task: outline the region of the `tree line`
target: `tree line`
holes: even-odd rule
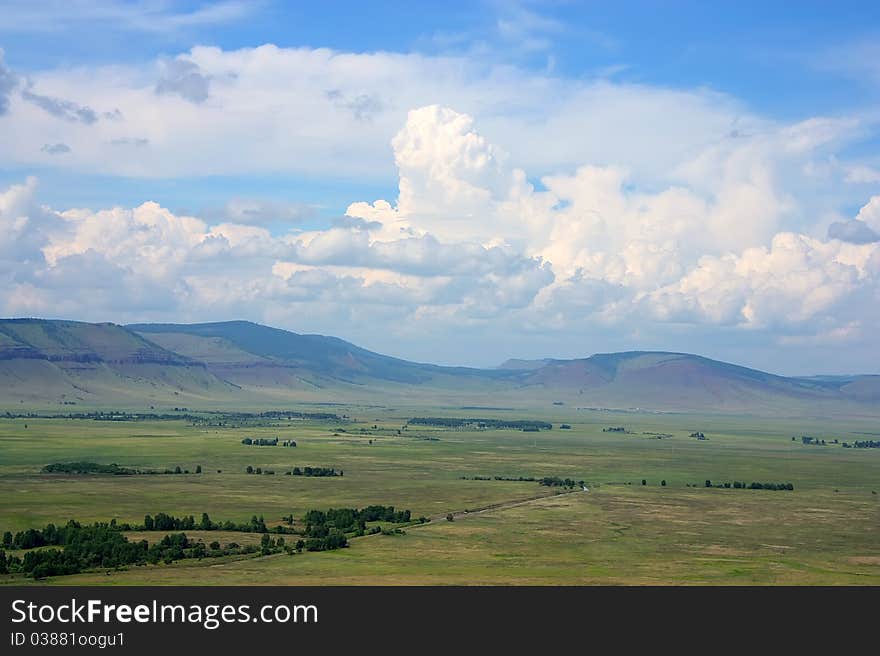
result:
[[[703,485],[707,488],[715,488],[765,490],[774,490],[793,491],[794,487],[792,483],[788,482],[752,482],[748,484],[744,481],[737,481],[714,484],[708,478]],[[697,487],[695,484],[693,487]]]
[[[547,476],[539,478],[532,476],[521,476],[517,477],[499,476],[480,476],[478,475],[473,477],[461,476],[460,480],[488,481],[493,480],[497,481],[520,482],[538,482],[541,486],[556,487],[564,487],[585,486],[585,481],[582,480],[576,481],[570,478],[563,478],[556,476]]]
[[[253,438],[247,437],[241,440],[241,443],[245,445],[268,446],[277,446],[279,443],[279,437],[271,438]],[[281,441],[281,445],[285,447],[296,447],[297,445],[296,441],[292,439]]]
[[[19,573],[35,578],[73,574],[96,568],[116,568],[131,565],[169,563],[183,559],[259,553],[265,555],[281,552],[322,551],[348,547],[348,533],[357,536],[374,533],[403,534],[401,529],[382,529],[378,526],[367,529],[367,522],[382,522],[404,524],[412,521],[411,510],[396,510],[394,506],[371,505],[361,509],[347,508],[307,511],[303,517],[304,530],[298,532],[292,528],[294,521],[292,514],[284,519],[290,526],[278,525],[269,530],[263,517],[254,515],[248,523],[214,522],[205,512],[198,523],[193,515],[178,517],[161,512],[154,515],[146,515],[142,525],[112,521],[85,526],[73,520],[60,527],[50,523],[43,529],[30,528],[16,533],[4,532],[0,545],[0,574]],[[188,538],[184,530],[213,530],[236,531],[262,534],[260,547],[229,542],[225,547],[215,540],[207,545]],[[151,544],[146,540],[131,542],[122,531],[170,531],[162,539]],[[293,546],[288,545],[282,535],[272,539],[269,533],[302,535]],[[25,550],[24,557],[7,555],[6,550]],[[419,517],[417,521],[423,523],[430,521],[425,517]]]
[[[382,532],[389,534],[399,534],[403,532],[398,529],[384,531],[378,526],[367,529],[366,522],[410,523],[412,519],[410,510],[396,510],[394,506],[372,505],[362,509],[348,508],[330,509],[326,511],[310,510],[304,515],[305,535],[302,546],[308,551],[321,551],[342,548],[348,545],[347,534],[353,533],[355,537]],[[430,521],[425,517],[419,517],[417,521],[423,523]]]
[[[304,412],[288,410],[274,410],[257,413],[218,411],[208,411],[193,413],[184,407],[174,407],[174,413],[131,413],[123,411],[102,411],[71,413],[15,413],[8,411],[2,415],[7,418],[77,419],[99,421],[146,421],[169,420],[185,420],[194,423],[207,423],[255,419],[263,419],[290,420],[297,419],[317,421],[331,421],[342,422],[349,420],[349,416],[323,412]]]
[[[115,568],[132,565],[168,563],[188,558],[218,557],[227,555],[255,553],[258,548],[230,543],[223,547],[216,540],[208,547],[204,543],[191,541],[184,533],[169,534],[151,545],[146,539],[134,542],[127,539],[116,526],[104,522],[85,526],[71,520],[61,528],[49,523],[43,530],[31,529],[13,537],[9,545],[4,534],[4,547],[28,549],[22,558],[7,555],[5,550],[0,550],[0,573],[22,573],[33,578],[74,574],[93,568]],[[283,548],[283,538],[273,542],[269,548],[273,553]],[[36,550],[38,546],[62,547]]]
[[[426,417],[422,418],[410,418],[407,423],[412,425],[433,426],[447,428],[467,428],[472,427],[482,429],[511,429],[524,430],[528,429],[537,430],[552,430],[552,424],[543,421],[531,420],[515,420],[468,418],[453,418]]]
[[[160,512],[153,516],[146,514],[142,525],[119,524],[120,530],[167,531],[194,530],[211,531],[215,530],[232,531],[248,533],[265,533],[269,532],[263,516],[253,515],[248,522],[236,523],[230,521],[218,522],[212,521],[207,513],[202,513],[200,521],[196,521],[193,515],[177,517]],[[288,531],[282,526],[277,526],[271,530],[279,533]]]
[[[302,468],[298,466],[284,472],[284,475],[316,477],[332,477],[337,476],[341,477],[345,474],[343,470],[337,470],[327,467],[318,467],[306,466]],[[269,475],[274,475],[276,471],[259,467],[255,467],[248,465],[245,469],[246,474]]]
[[[136,475],[156,475],[191,474],[190,470],[177,466],[173,469],[167,468],[162,471],[124,467],[115,463],[105,464],[81,461],[82,462],[53,463],[46,465],[40,470],[44,473],[56,473],[82,475],[95,474],[131,476]],[[194,473],[201,474],[202,470],[201,464],[195,467]]]
[[[547,476],[542,478],[538,481],[540,485],[550,487],[560,487],[573,488],[576,486],[584,487],[586,482],[582,480],[578,481],[568,478],[563,479],[557,476]]]

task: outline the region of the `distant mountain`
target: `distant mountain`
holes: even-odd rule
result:
[[[590,399],[596,404],[619,407],[624,403],[627,407],[731,410],[752,410],[795,405],[799,403],[846,399],[838,384],[817,380],[787,378],[690,354],[659,352],[625,352],[594,355],[588,358],[571,360],[547,360],[543,366],[529,370],[525,377],[528,383],[554,389],[577,389],[578,395]]]
[[[880,402],[880,375],[861,375],[849,376],[843,375],[829,376],[815,376],[802,378],[802,380],[822,382],[837,389],[848,397],[867,402]]]
[[[377,354],[356,346],[338,338],[319,335],[300,334],[244,321],[231,321],[216,323],[190,324],[135,324],[127,326],[129,330],[168,349],[218,368],[267,367],[283,366],[307,375],[337,378],[354,381],[369,378],[416,384],[429,379],[430,365],[422,365]]]
[[[301,334],[244,321],[195,324],[136,324],[127,326],[33,319],[0,320],[0,407],[29,405],[140,406],[275,406],[299,402],[384,402],[462,406],[549,406],[552,401],[564,401],[568,406],[675,411],[774,413],[848,413],[880,415],[880,376],[848,376],[787,378],[690,354],[640,351],[595,355],[581,359],[510,360],[495,369],[477,369],[416,363],[375,353],[335,337]]]
[[[79,322],[36,319],[0,319],[0,400],[7,405],[50,402],[64,404],[131,404],[141,406],[149,399],[159,397],[164,399],[182,394],[196,400],[231,391],[231,386],[208,372],[204,364],[168,350],[120,326],[110,323],[95,324]]]
[[[35,359],[56,362],[102,362],[123,364],[148,363],[183,366],[195,363],[175,353],[166,350],[126,329],[111,323],[94,324],[74,321],[31,319],[0,319],[0,360]]]
[[[310,334],[300,334],[244,321],[195,324],[134,324],[126,327],[140,336],[182,356],[205,363],[217,375],[238,384],[259,384],[300,386],[304,384],[318,387],[337,384],[364,385],[377,382],[410,385],[420,385],[452,376],[477,377],[499,377],[499,375],[479,370],[416,363],[375,353],[335,337]]]

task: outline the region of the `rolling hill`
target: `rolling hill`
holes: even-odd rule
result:
[[[694,410],[707,409],[729,411],[769,411],[818,403],[854,401],[856,397],[848,392],[847,386],[829,381],[783,377],[691,354],[635,351],[622,353],[598,354],[585,359],[565,360],[544,360],[539,367],[522,367],[523,377],[528,383],[558,390],[577,390],[578,396],[590,400],[591,406]]]
[[[135,324],[127,326],[33,319],[0,319],[0,403],[3,407],[76,405],[91,406],[161,407],[270,406],[300,402],[387,402],[421,404],[547,406],[553,401],[579,407],[669,411],[746,412],[754,414],[815,412],[880,415],[880,376],[783,377],[690,354],[638,351],[595,355],[581,359],[510,360],[496,369],[478,369],[417,363],[375,353],[335,337],[301,334],[244,321],[194,324]]]
[[[49,404],[98,406],[120,404],[141,406],[153,399],[169,399],[181,395],[193,401],[231,393],[232,386],[211,374],[204,364],[163,348],[118,325],[109,323],[93,324],[81,322],[34,319],[0,319],[0,402],[9,407]]]
[[[232,375],[238,370],[284,368],[293,376],[313,377],[317,379],[335,379],[345,382],[356,383],[375,379],[385,381],[412,384],[419,384],[427,381],[442,368],[414,363],[374,353],[335,337],[299,334],[244,321],[232,321],[216,323],[192,324],[130,324],[127,329],[172,351],[208,364],[215,370],[223,370]]]

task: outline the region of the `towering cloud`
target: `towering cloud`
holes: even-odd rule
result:
[[[580,325],[723,325],[750,331],[766,331],[769,339],[830,336],[857,338],[869,317],[862,304],[880,290],[880,241],[832,238],[826,240],[783,229],[789,202],[770,181],[787,160],[766,145],[779,138],[775,133],[713,154],[694,166],[694,183],[643,193],[632,188],[625,169],[585,165],[571,173],[544,177],[538,190],[503,151],[479,134],[471,117],[442,106],[414,109],[392,142],[401,187],[396,201],[353,202],[345,220],[320,229],[273,234],[246,210],[223,213],[220,223],[175,214],[151,201],[132,209],[49,211],[34,204],[34,181],[8,189],[0,199],[9,287],[2,301],[7,315],[57,305],[75,314],[129,309],[208,317],[219,311],[261,318],[305,310],[330,319],[371,314],[375,331],[387,321],[447,327],[496,321],[570,332]],[[873,231],[880,221],[876,196],[850,221]],[[812,126],[784,128],[798,133],[810,148]],[[71,298],[69,281],[76,280],[83,292]],[[700,174],[722,176],[701,188]],[[10,249],[12,241],[32,244],[32,249]]]

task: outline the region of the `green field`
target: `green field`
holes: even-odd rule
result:
[[[774,419],[725,416],[584,411],[564,406],[513,411],[440,408],[333,407],[330,411],[356,418],[351,422],[286,420],[204,427],[181,420],[122,422],[64,419],[0,419],[0,531],[15,531],[69,520],[141,523],[145,514],[210,515],[213,520],[241,522],[262,514],[270,526],[291,513],[300,518],[309,509],[390,505],[433,518],[429,524],[407,527],[405,535],[352,538],[350,546],[339,551],[180,561],[170,565],[140,566],[113,572],[98,571],[49,579],[43,583],[158,584],[563,584],[567,583],[664,584],[880,584],[880,485],[880,449],[855,449],[829,443],[877,438],[880,427],[868,420]],[[513,430],[455,430],[418,426],[401,430],[409,417],[442,416],[542,419],[553,423],[553,430],[536,433]],[[46,463],[86,461],[152,470],[203,468],[202,474],[114,476],[41,474]],[[586,481],[590,490],[566,493],[531,482],[462,479],[463,477],[560,477]],[[704,488],[706,481],[793,482],[794,491]],[[283,476],[284,471],[309,465],[344,470],[343,477]],[[246,446],[242,437],[295,438],[297,448]],[[827,446],[804,446],[801,434],[824,438]],[[246,475],[247,465],[276,471],[275,475]],[[2,582],[30,582],[19,575],[6,575]],[[610,426],[625,426],[627,433],[602,432]],[[705,432],[706,441],[689,437],[693,431]],[[190,536],[210,541],[209,532]]]

